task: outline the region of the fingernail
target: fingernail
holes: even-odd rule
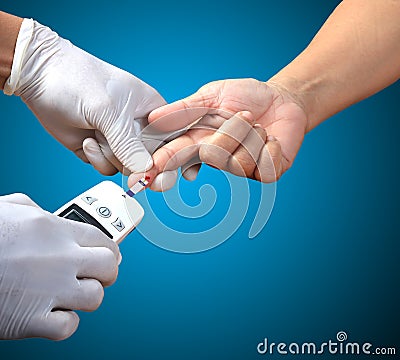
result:
[[[267,138],[268,141],[277,141],[277,138],[271,135],[268,135]]]
[[[118,262],[118,266],[121,264],[122,260],[122,255],[123,254],[119,253],[118,261],[116,262]]]
[[[135,184],[142,178],[144,177],[144,173],[130,174],[128,181],[128,187],[131,187]]]

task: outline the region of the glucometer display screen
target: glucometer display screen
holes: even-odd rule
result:
[[[99,229],[104,233],[111,239],[113,239],[113,237],[97,220],[76,204],[73,204],[59,214],[59,216],[70,220],[85,223],[87,223],[97,227]]]
[[[66,214],[64,217],[68,219],[80,222],[84,222],[86,223],[85,219],[75,210],[71,210],[70,213]]]

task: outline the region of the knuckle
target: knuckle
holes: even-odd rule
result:
[[[88,280],[85,280],[81,286],[83,294],[82,295],[82,300],[81,309],[88,311],[95,311],[101,304],[104,297],[104,291],[103,287],[99,281],[92,279]]]
[[[272,183],[276,181],[277,179],[277,175],[276,170],[272,161],[267,162],[269,163],[257,164],[258,174],[257,180],[263,183]]]
[[[110,278],[105,282],[104,286],[108,287],[109,286],[113,285],[116,281],[118,276],[118,267],[116,266],[112,272],[110,274]]]
[[[229,158],[228,165],[228,171],[234,174],[235,175],[244,177],[245,175],[246,177],[246,163],[241,160],[240,156],[234,155],[233,155]]]
[[[237,113],[236,114],[235,116],[239,119],[241,123],[241,127],[248,130],[250,132],[252,129],[252,123],[254,122],[254,118],[251,113],[252,112],[246,111],[241,111]]]
[[[29,196],[23,193],[17,193],[13,194],[13,195],[16,202],[25,203],[32,203],[32,201]]]
[[[104,248],[104,252],[102,257],[103,257],[102,261],[105,267],[108,268],[114,267],[117,263],[117,259],[114,252],[110,249],[108,248]]]
[[[105,276],[104,283],[108,285],[110,285],[115,282],[116,279],[118,274],[118,263],[116,258],[113,252],[112,252],[108,249],[107,248],[104,254],[102,262],[102,266],[104,267],[104,272]]]
[[[2,202],[14,204],[31,206],[32,207],[38,208],[38,205],[27,195],[23,193],[15,193],[9,195],[1,196],[0,201]]]
[[[174,150],[169,147],[168,144],[163,147],[163,152],[164,150],[166,158],[166,162],[163,166],[163,168],[160,168],[157,170],[161,171],[165,171],[170,168],[172,168],[171,169],[175,167],[177,162],[177,158],[175,153]]]
[[[29,229],[33,229],[39,225],[42,230],[47,232],[50,233],[55,230],[54,229],[55,225],[65,221],[67,220],[65,220],[55,216],[56,215],[50,215],[46,213],[43,211],[38,211],[32,210],[34,211],[30,211],[29,216],[27,213],[25,219],[25,220],[30,223]]]
[[[268,166],[260,172],[260,181],[264,183],[272,183],[278,181],[282,175],[282,171],[280,167],[275,166],[275,164],[270,164],[272,165]]]
[[[208,163],[212,158],[212,150],[210,145],[208,144],[201,144],[199,148],[199,157],[202,162],[204,162]]]
[[[76,223],[82,226],[83,226],[86,232],[86,236],[87,236],[93,239],[93,244],[92,246],[104,247],[108,249],[116,254],[119,252],[117,244],[106,235],[99,229],[96,227],[89,224],[83,223]]]
[[[119,248],[117,244],[113,241],[107,237],[106,236],[106,240],[108,245],[108,249],[111,253],[110,256],[113,255],[114,255],[114,258],[118,258],[119,250]],[[101,233],[102,236],[105,234]]]
[[[294,160],[292,159],[288,159],[285,157],[284,156],[281,163],[281,168],[283,173],[284,172],[290,169],[292,166],[294,162]]]
[[[262,183],[266,183],[267,184],[275,182],[277,180],[275,175],[273,174],[264,174],[266,175],[261,175],[260,180]]]
[[[92,289],[91,294],[92,292],[91,301],[92,299],[91,304],[92,302],[91,310],[95,311],[94,310],[98,309],[102,302],[104,297],[104,290],[103,286],[97,281],[95,279],[92,283]]]
[[[250,154],[242,152],[240,152],[236,154],[236,153],[231,156],[231,161],[235,162],[241,165],[244,169],[253,165],[255,162],[252,158]]]
[[[222,148],[212,144],[204,143],[200,145],[199,152],[199,157],[201,161],[215,167],[219,169],[226,169],[231,154]]]
[[[256,167],[256,161],[249,152],[239,151],[231,156],[229,163],[229,169],[240,169],[241,173],[240,176],[250,177],[253,175],[255,167]]]

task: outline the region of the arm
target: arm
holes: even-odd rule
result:
[[[23,19],[0,11],[0,89],[3,90],[6,79],[10,76],[14,53],[16,43],[20,27]]]
[[[345,0],[334,11],[309,45],[296,59],[272,78],[269,82],[282,88],[295,95],[302,103],[308,118],[308,131],[315,127],[327,118],[357,102],[362,100],[381,90],[400,78],[400,1],[386,0]]]

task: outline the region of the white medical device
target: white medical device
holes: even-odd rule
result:
[[[147,184],[146,179],[142,179],[126,193],[121,187],[110,181],[104,181],[84,192],[67,203],[54,213],[58,216],[75,221],[86,223],[96,226],[100,230],[116,243],[120,243],[140,222],[144,215],[144,210],[136,200],[131,197],[144,188]],[[135,186],[137,191],[132,192]]]

